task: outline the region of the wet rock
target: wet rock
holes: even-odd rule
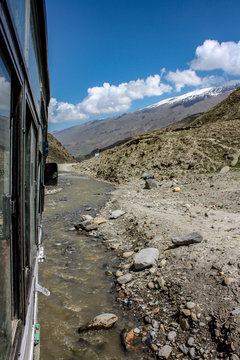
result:
[[[133,277],[132,274],[128,273],[124,275],[123,275],[119,277],[118,276],[117,282],[122,285],[123,284],[125,284],[131,281]]]
[[[98,224],[94,223],[92,223],[84,227],[84,230],[89,231],[97,230],[98,228]]]
[[[122,210],[116,210],[112,212],[109,218],[112,219],[116,219],[120,217],[126,213]]]
[[[145,189],[150,189],[157,188],[157,182],[155,180],[151,179],[147,179],[145,182]]]
[[[158,249],[154,248],[145,248],[135,255],[134,261],[134,265],[136,270],[141,270],[154,265],[158,258],[159,254],[159,253]]]
[[[123,274],[123,272],[119,270],[117,270],[115,274],[116,277],[121,277]]]
[[[79,327],[78,331],[79,333],[84,331],[93,330],[107,329],[111,328],[115,324],[118,319],[119,318],[115,315],[111,313],[103,313],[105,314],[101,314],[93,318],[93,320],[86,324],[80,327]]]
[[[158,354],[159,358],[162,359],[168,359],[171,354],[172,351],[172,347],[168,345],[166,345],[162,347]]]
[[[141,341],[141,337],[140,336],[136,336],[135,329],[131,329],[129,332],[129,329],[123,329],[121,333],[121,340],[123,347],[124,345],[125,350],[133,350],[135,351],[137,349],[136,346],[139,345],[140,341]]]
[[[144,172],[141,177],[141,179],[145,180],[149,179],[153,179],[154,177],[152,173],[148,173]]]
[[[177,237],[172,238],[172,243],[177,246],[193,244],[194,243],[199,243],[203,240],[203,236],[198,232],[194,232],[187,234]]]

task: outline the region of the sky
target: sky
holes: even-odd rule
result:
[[[46,0],[48,35],[49,69],[50,74],[51,100],[49,110],[49,131],[61,130],[94,119],[101,119],[140,109],[164,99],[182,94],[200,88],[220,85],[229,80],[240,78],[240,28],[239,24],[240,0],[89,0]]]

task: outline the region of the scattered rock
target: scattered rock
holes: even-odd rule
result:
[[[173,192],[177,192],[181,191],[181,188],[179,187],[175,187],[173,190]]]
[[[135,329],[131,329],[130,331],[127,329],[123,329],[121,333],[121,341],[126,351],[127,350],[132,350],[136,351],[136,346],[139,345],[141,337],[140,337],[138,333],[136,337]]]
[[[195,308],[196,304],[193,302],[187,302],[186,305],[186,307],[190,310],[194,308]]]
[[[124,275],[123,275],[119,277],[118,276],[117,282],[120,284],[125,284],[131,281],[133,277],[132,274],[128,273]]]
[[[168,345],[166,345],[162,347],[159,352],[158,355],[160,359],[168,359],[171,354],[172,350],[172,347]]]
[[[125,212],[121,210],[114,210],[116,211],[112,211],[110,217],[108,218],[112,219],[116,219],[120,217],[125,214]]]
[[[180,316],[179,320],[181,328],[184,330],[189,330],[190,328],[190,327],[189,323],[187,319],[181,316]]]
[[[230,167],[228,166],[223,167],[220,171],[220,174],[225,174],[230,171]]]
[[[185,344],[181,344],[179,347],[180,351],[184,354],[187,355],[188,353],[188,349],[186,345]]]
[[[155,180],[151,179],[147,179],[145,182],[145,189],[150,189],[157,188],[157,182]]]
[[[141,179],[145,180],[149,179],[153,179],[154,177],[152,173],[148,173],[144,172],[141,177]]]
[[[141,270],[154,265],[158,258],[159,254],[159,253],[158,249],[154,248],[145,248],[135,255],[134,261],[134,265],[136,270]]]
[[[187,234],[177,237],[172,238],[172,243],[177,246],[193,244],[194,243],[199,243],[203,240],[203,236],[198,232],[194,232]]]
[[[95,218],[94,221],[95,222],[99,225],[103,223],[106,223],[108,221],[104,218]]]
[[[171,341],[175,340],[175,339],[177,335],[178,334],[174,331],[170,331],[167,336],[168,340]]]
[[[107,329],[111,328],[115,324],[118,319],[119,318],[115,315],[111,313],[104,313],[94,317],[92,321],[80,327],[79,327],[78,331],[79,333],[83,331],[94,330]]]
[[[122,255],[123,258],[127,258],[131,257],[134,253],[134,251],[130,251],[128,252],[124,252]]]

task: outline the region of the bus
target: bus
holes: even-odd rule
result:
[[[44,175],[47,152],[47,128],[48,108],[50,97],[46,19],[45,0],[0,0],[0,356],[1,360],[17,359],[23,360],[39,358],[39,338],[40,326],[37,319],[37,302],[39,290],[47,293],[38,283],[38,265],[43,259],[42,236],[42,213],[44,205],[44,186],[48,179],[52,177],[52,185],[56,179],[56,165],[52,173],[51,163],[48,169],[48,177],[44,179]]]

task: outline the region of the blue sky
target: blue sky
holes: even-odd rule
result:
[[[225,81],[240,77],[240,37],[239,24],[240,0],[155,0],[46,0],[48,27],[49,64],[52,98],[49,114],[49,130],[59,130],[92,119],[100,119],[139,109],[169,97],[175,96],[199,88],[217,85]]]

